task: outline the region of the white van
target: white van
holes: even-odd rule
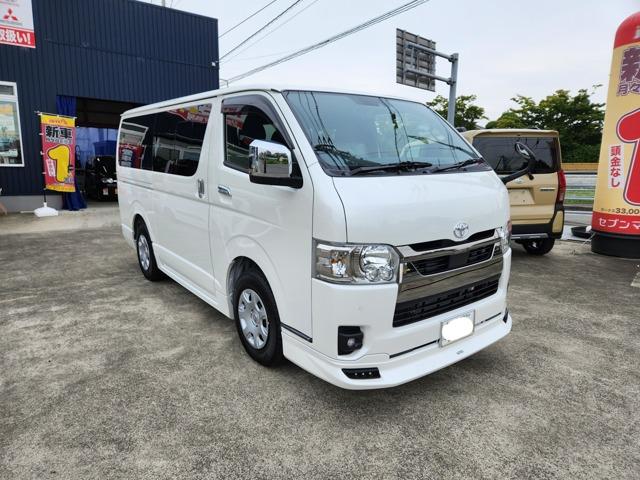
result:
[[[336,386],[352,389],[389,387],[413,380],[474,354],[508,334],[513,324],[505,304],[511,261],[509,203],[506,187],[480,156],[446,121],[421,103],[395,98],[342,92],[268,88],[227,88],[126,111],[120,125],[117,170],[123,236],[137,251],[141,272],[152,281],[168,276],[235,321],[242,344],[252,358],[267,366],[285,358]]]

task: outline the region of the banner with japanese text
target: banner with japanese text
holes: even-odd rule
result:
[[[36,48],[36,43],[31,0],[0,0],[0,44],[31,48]]]
[[[600,155],[592,221],[592,229],[598,232],[640,236],[640,11],[625,21],[618,31],[615,41]]]
[[[40,113],[41,126],[42,149],[45,183],[45,188],[51,190],[62,192],[75,192],[74,178],[75,174],[75,147],[76,143],[75,118],[50,114]]]

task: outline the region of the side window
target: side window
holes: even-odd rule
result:
[[[156,115],[146,115],[144,116],[128,118],[122,122],[119,134],[119,162],[120,166],[148,170],[152,170],[152,138]]]
[[[159,112],[157,116],[153,139],[153,168],[154,172],[170,173],[179,154],[175,147],[175,134],[178,121],[178,117],[168,112]]]
[[[234,105],[223,105],[223,110],[225,126],[225,155],[224,164],[231,168],[247,172],[249,171],[251,163],[249,146],[253,140],[265,140],[283,144],[287,143],[279,125],[263,110],[253,105]]]
[[[192,176],[196,173],[200,159],[203,141],[211,110],[210,104],[196,106],[171,110],[157,114],[153,145],[153,170],[159,172],[182,176]]]

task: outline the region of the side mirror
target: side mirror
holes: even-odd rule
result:
[[[532,173],[535,166],[537,160],[533,151],[526,145],[519,141],[514,144],[515,151],[525,159],[527,160],[527,166],[524,168],[507,176],[501,178],[504,185],[522,176],[527,175],[532,179],[533,179]]]
[[[251,167],[249,176],[252,183],[268,185],[288,186],[294,188],[302,188],[302,176],[294,174],[294,166],[291,151],[284,145],[274,142],[259,140],[253,140],[250,145]]]

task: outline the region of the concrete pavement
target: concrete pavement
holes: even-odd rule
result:
[[[233,323],[172,281],[147,282],[139,271],[134,252],[126,246],[116,226],[106,228],[3,235],[0,246],[0,479],[224,478],[413,478],[417,479],[506,478],[637,479],[640,468],[640,322],[640,289],[630,286],[639,269],[636,262],[593,255],[585,245],[561,242],[547,257],[531,257],[515,244],[509,302],[514,321],[513,332],[499,343],[451,367],[395,389],[358,392],[340,390],[288,363],[277,369],[264,369],[243,353]]]

